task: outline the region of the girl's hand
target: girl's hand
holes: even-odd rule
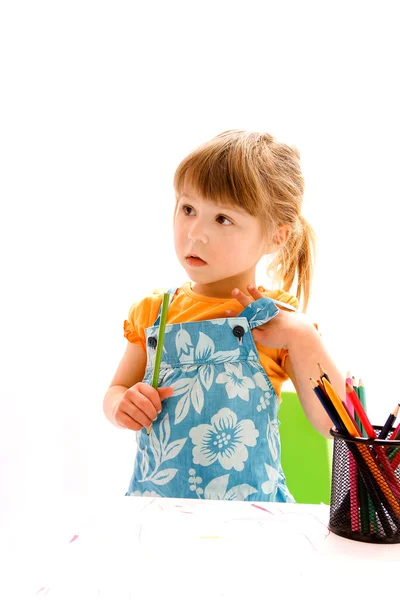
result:
[[[161,402],[170,396],[174,393],[174,388],[170,387],[155,389],[147,383],[139,382],[126,390],[118,405],[114,416],[116,423],[122,427],[136,431],[138,431],[144,427],[149,427],[161,411]]]
[[[283,349],[289,349],[292,339],[303,331],[305,334],[313,329],[313,325],[304,320],[304,315],[299,313],[293,314],[284,310],[280,310],[278,314],[265,324],[251,330],[254,340],[260,344],[270,348]],[[253,302],[241,291],[236,288],[232,292],[232,296],[239,301],[245,308]],[[254,300],[264,297],[257,288],[250,285],[246,287]],[[239,313],[235,311],[227,310],[227,316],[232,317],[237,316]]]

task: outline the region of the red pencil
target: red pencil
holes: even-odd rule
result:
[[[395,471],[399,465],[400,463],[400,450],[396,455],[391,464],[393,471]]]
[[[349,399],[353,405],[360,420],[365,430],[368,437],[375,439],[376,435],[374,430],[354,389],[353,387],[346,383],[346,395]]]
[[[400,421],[399,423],[392,433],[389,439],[391,440],[398,439],[400,436]]]

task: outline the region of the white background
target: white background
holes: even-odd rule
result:
[[[172,239],[173,175],[178,162],[193,148],[222,131],[235,128],[263,130],[300,149],[306,185],[304,213],[316,230],[319,240],[317,268],[309,314],[318,324],[331,354],[341,370],[364,378],[371,421],[382,423],[399,398],[396,382],[399,323],[397,291],[399,172],[398,62],[399,48],[395,2],[199,2],[99,2],[80,1],[56,2],[6,0],[0,7],[1,311],[0,506],[3,511],[29,503],[31,498],[86,495],[118,496],[125,493],[133,465],[134,434],[114,428],[104,417],[101,402],[125,347],[122,326],[131,304],[157,287],[179,285],[188,278],[174,256]],[[258,284],[269,286],[260,264]]]

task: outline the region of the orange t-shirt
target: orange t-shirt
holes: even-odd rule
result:
[[[213,298],[200,295],[192,291],[190,282],[185,282],[176,292],[168,310],[167,319],[167,324],[173,324],[194,321],[208,320],[226,317],[225,311],[229,308],[239,313],[243,310],[243,306],[233,298],[226,299],[220,298]],[[165,290],[155,289],[152,294],[133,304],[130,309],[128,319],[124,321],[124,336],[129,342],[140,345],[146,353],[146,340],[145,329],[153,325],[157,318],[160,307]],[[261,363],[279,398],[282,384],[289,377],[283,368],[288,351],[284,349],[272,349],[255,342],[260,358]],[[299,300],[290,294],[281,290],[269,291],[258,285],[258,290],[265,296],[289,304],[297,309]]]

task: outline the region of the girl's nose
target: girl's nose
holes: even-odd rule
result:
[[[208,235],[206,231],[204,226],[197,222],[191,226],[188,232],[188,238],[193,242],[199,242],[199,241],[205,244],[208,243]]]

